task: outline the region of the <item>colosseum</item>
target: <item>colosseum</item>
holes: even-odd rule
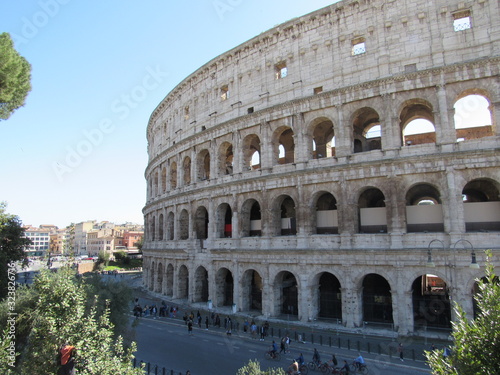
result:
[[[146,226],[143,283],[147,288],[170,299],[198,303],[266,319],[292,319],[303,322],[317,321],[347,330],[367,325],[403,335],[420,335],[449,330],[454,317],[453,302],[458,302],[471,317],[475,312],[474,296],[477,279],[485,276],[486,249],[492,249],[491,263],[500,267],[500,131],[496,121],[500,115],[500,2],[488,0],[434,2],[426,0],[345,0],[281,24],[212,59],[178,84],[155,109],[148,122],[147,202],[143,210]]]

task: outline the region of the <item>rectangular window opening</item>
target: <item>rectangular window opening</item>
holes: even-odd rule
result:
[[[276,79],[282,79],[286,77],[288,73],[286,62],[282,62],[276,65],[275,64],[275,69]]]
[[[228,99],[229,97],[229,90],[227,85],[225,86],[223,86],[220,91],[221,96],[221,100],[224,101]]]
[[[254,112],[254,107],[250,107],[247,109],[247,113],[250,114]]]
[[[366,53],[366,50],[365,41],[354,44],[352,47],[352,56],[360,55]]]
[[[466,17],[459,18],[454,20],[453,25],[455,33],[456,32],[463,31],[469,29],[471,29],[471,21],[470,16],[466,16]]]
[[[317,87],[313,89],[313,93],[316,95],[322,92],[323,92],[323,87],[321,86],[319,87]]]

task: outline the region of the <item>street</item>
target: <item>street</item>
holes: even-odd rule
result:
[[[188,335],[188,330],[183,321],[178,319],[145,317],[139,318],[135,331],[135,339],[138,345],[137,359],[159,366],[159,375],[163,366],[168,370],[174,370],[176,375],[180,372],[184,373],[189,369],[193,375],[213,375],[218,374],[233,375],[251,359],[257,359],[261,364],[262,370],[275,367],[287,368],[295,357],[303,353],[306,363],[312,359],[313,348],[312,344],[292,342],[290,349],[290,353],[283,355],[280,361],[270,361],[265,359],[264,355],[272,343],[272,338],[267,337],[264,342],[251,338],[249,334],[241,332],[227,337],[223,328],[218,329],[211,327],[208,331],[203,328],[193,327],[193,335]],[[390,359],[386,357],[361,353],[365,359],[369,369],[369,374],[377,375],[381,374],[394,375],[408,374],[413,375],[430,373],[425,364],[412,362],[408,364],[401,362],[396,358]],[[341,364],[345,358],[350,364],[358,352],[343,349],[318,347],[320,353],[323,360],[329,360],[333,352]],[[312,374],[321,372],[308,371]]]

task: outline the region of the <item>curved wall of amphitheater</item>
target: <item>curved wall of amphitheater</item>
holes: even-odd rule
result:
[[[500,43],[499,2],[489,0],[449,1],[442,7],[426,0],[346,0],[277,26],[211,60],[176,86],[152,113],[147,129],[149,161],[145,174],[148,188],[145,208],[144,284],[154,292],[192,303],[210,301],[216,309],[227,305],[237,311],[267,318],[293,317],[302,321],[320,319],[352,329],[367,323],[407,334],[418,334],[424,330],[449,328],[452,317],[450,301],[457,301],[472,315],[475,279],[484,276],[485,249],[493,249],[492,263],[499,266],[500,202],[500,132],[497,121],[500,116],[499,64]],[[482,102],[484,123],[471,125]],[[428,125],[412,131],[418,121]],[[465,112],[457,110],[465,102]]]

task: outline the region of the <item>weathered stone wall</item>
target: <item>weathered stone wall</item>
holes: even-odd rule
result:
[[[148,124],[149,162],[145,175],[148,182],[147,203],[145,207],[144,282],[151,290],[191,301],[204,301],[206,287],[215,307],[232,300],[241,312],[251,306],[252,272],[262,281],[260,314],[278,317],[282,312],[286,276],[292,274],[296,283],[297,317],[303,321],[319,318],[319,278],[324,273],[332,273],[341,283],[342,323],[349,328],[362,325],[364,318],[363,279],[377,273],[389,283],[393,324],[401,334],[415,332],[412,286],[417,277],[431,273],[446,281],[448,299],[460,301],[471,314],[474,279],[484,275],[484,249],[494,249],[493,263],[499,266],[498,224],[495,218],[481,231],[467,231],[467,206],[462,197],[477,192],[490,203],[499,201],[500,181],[499,79],[500,43],[499,3],[490,0],[450,1],[445,4],[420,0],[350,1],[346,0],[280,25],[213,59],[179,84],[155,109]],[[474,94],[487,99],[493,124],[477,128],[455,129],[454,113],[456,100]],[[427,198],[442,207],[441,229],[414,231],[408,222],[407,209],[410,201]],[[324,196],[333,197],[339,233],[319,235],[316,218],[319,202],[330,202]],[[432,122],[435,132],[404,138],[404,127],[416,117]],[[258,203],[261,227],[260,235],[250,236],[250,211]],[[362,225],[362,209],[377,209],[380,213],[373,227]],[[465,15],[470,17],[472,28],[455,32],[452,21]],[[373,126],[380,126],[380,137],[372,144],[365,133]],[[328,149],[326,142],[335,135],[334,155],[318,155]],[[282,218],[291,218],[295,229],[283,232]],[[352,46],[364,42],[365,52],[352,56]],[[473,249],[481,269],[469,268]],[[277,79],[276,74],[286,64],[287,76]],[[228,271],[235,283],[231,291],[227,290]],[[259,164],[252,164],[251,157],[257,151],[260,157]],[[428,269],[428,249],[436,266]],[[441,247],[430,248],[431,241],[438,239]],[[279,144],[285,149],[285,155],[280,155]]]

